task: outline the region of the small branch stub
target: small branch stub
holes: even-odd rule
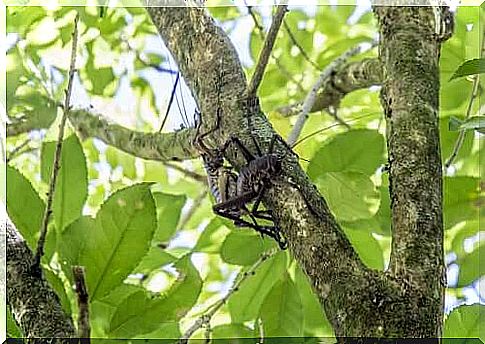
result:
[[[78,337],[89,340],[90,336],[90,329],[89,306],[89,298],[86,286],[85,279],[85,272],[84,267],[80,266],[73,266],[72,270],[75,283],[75,289],[77,296],[78,306],[79,310],[78,323]]]

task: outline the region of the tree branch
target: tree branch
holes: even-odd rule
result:
[[[71,111],[70,118],[70,122],[75,128],[82,138],[95,137],[110,145],[130,154],[144,159],[161,161],[176,160],[184,160],[198,157],[199,153],[192,144],[195,137],[195,130],[190,128],[168,133],[151,133],[134,131],[116,124],[110,123],[100,114],[91,113],[87,110],[80,109]]]
[[[7,299],[16,320],[26,337],[33,338],[49,337],[63,338],[75,336],[75,330],[71,318],[67,315],[63,311],[58,297],[51,288],[42,276],[33,275],[31,267],[34,261],[33,255],[25,241],[17,231],[9,218],[2,222],[0,227],[2,232],[1,235],[6,235],[7,281]],[[45,343],[45,340],[39,339],[39,343]]]
[[[276,14],[273,19],[270,29],[266,38],[264,42],[262,50],[260,53],[256,67],[249,86],[248,93],[249,97],[255,96],[258,88],[261,82],[270,56],[271,56],[273,47],[275,42],[282,22],[285,14],[287,11],[287,5],[282,5],[278,7]]]
[[[71,108],[70,101],[75,71],[77,51],[78,31],[78,26],[79,14],[77,14],[74,20],[74,29],[72,35],[72,45],[70,65],[68,73],[68,84],[65,93],[65,99],[63,107],[63,114],[59,125],[59,129],[52,170],[47,197],[47,201],[39,238],[34,261],[34,268],[41,272],[41,259],[44,253],[44,246],[48,228],[50,217],[52,213],[52,207],[58,173],[59,173],[65,125]]]
[[[408,292],[415,295],[409,300],[409,313],[421,313],[413,323],[420,324],[421,328],[414,328],[413,337],[440,337],[441,333],[445,273],[443,256],[442,179],[438,118],[440,81],[439,76],[440,39],[436,34],[435,16],[432,6],[421,7],[376,7],[375,12],[379,21],[381,42],[379,54],[383,66],[387,73],[381,93],[381,100],[386,118],[392,224],[392,247],[389,274],[401,280]]]
[[[311,90],[308,94],[303,104],[301,112],[293,128],[288,137],[287,143],[291,146],[295,143],[300,135],[306,121],[308,117],[309,113],[313,106],[315,102],[318,91],[328,80],[333,73],[341,67],[349,58],[358,54],[362,51],[362,47],[363,46],[359,45],[348,50],[343,54],[336,59],[325,68],[320,75],[317,81],[314,85]]]
[[[165,42],[178,64],[181,72],[191,89],[204,117],[203,124],[215,123],[216,113],[220,114],[220,128],[208,136],[214,144],[220,147],[225,143],[230,135],[236,135],[250,150],[255,151],[253,137],[263,152],[267,150],[272,137],[276,135],[266,117],[262,112],[256,99],[247,96],[246,80],[236,52],[225,33],[218,27],[202,8],[156,8],[152,7],[147,9]],[[274,180],[263,200],[268,209],[273,210],[275,219],[289,243],[289,249],[310,278],[315,290],[331,319],[337,319],[341,308],[331,306],[338,304],[342,298],[342,293],[353,294],[356,287],[366,289],[369,270],[364,266],[332,215],[326,203],[298,164],[298,159],[286,144],[278,142],[273,152],[282,158],[282,175]],[[227,152],[226,158],[237,170],[247,163],[241,155],[234,152]],[[217,83],[221,69],[224,73],[222,82]]]
[[[378,59],[364,59],[360,61],[348,63],[331,75],[328,82],[324,83],[318,91],[313,105],[309,112],[311,113],[324,110],[330,107],[338,107],[341,101],[347,94],[357,90],[367,88],[374,85],[380,85],[383,79],[383,71],[381,63]],[[282,116],[291,116],[299,114],[302,110],[302,103],[298,103],[291,105],[282,107],[277,110]]]

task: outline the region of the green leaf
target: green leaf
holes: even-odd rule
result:
[[[369,267],[373,269],[382,270],[384,269],[384,260],[383,253],[381,247],[377,241],[372,235],[372,233],[369,229],[365,228],[357,229],[349,229],[344,227],[345,234],[357,252],[359,256],[365,264]]]
[[[175,268],[179,271],[180,275],[177,281],[164,296],[151,298],[144,292],[138,292],[123,301],[119,306],[111,319],[108,334],[111,337],[118,337],[129,338],[156,330],[163,323],[177,321],[181,319],[193,306],[196,302],[202,286],[202,281],[197,270],[191,262],[189,254],[175,264]]]
[[[144,256],[139,265],[134,269],[133,273],[141,273],[147,275],[153,271],[160,268],[165,265],[172,263],[178,259],[159,247],[151,247],[149,251],[145,257]]]
[[[83,265],[84,261],[83,255],[85,250],[89,250],[90,241],[89,237],[98,231],[95,219],[88,216],[82,216],[70,224],[61,235],[57,249],[60,256],[60,261],[67,276],[72,280],[71,266],[76,265]],[[87,267],[86,273],[90,275],[91,268]]]
[[[214,217],[201,234],[194,249],[195,252],[216,253],[220,252],[224,239],[230,232],[228,228],[224,226],[222,221],[218,217]]]
[[[369,175],[374,174],[379,166],[384,163],[384,137],[375,130],[361,129],[357,130],[351,130],[335,136],[331,141],[327,143],[315,154],[310,163],[307,171],[310,177],[314,180],[323,173],[328,172],[360,172]]]
[[[483,198],[479,193],[479,179],[471,177],[444,177],[444,209],[443,213],[444,219],[444,228],[448,229],[463,221],[470,220],[474,220],[478,218],[478,211],[480,203]]]
[[[125,300],[137,292],[144,291],[144,287],[137,285],[123,283],[112,290],[109,294],[102,298],[91,302],[90,317],[93,337],[103,338],[106,337],[107,330],[109,327],[109,321],[119,305]]]
[[[91,94],[96,95],[112,96],[114,94],[119,83],[119,78],[116,78],[112,67],[100,66],[95,66],[95,53],[102,53],[93,47],[94,43],[91,40],[86,46],[89,56],[85,68],[81,69],[80,75],[86,88]]]
[[[186,195],[175,195],[158,192],[154,192],[153,196],[156,202],[157,211],[158,227],[154,239],[160,242],[167,242],[175,234],[180,217],[181,211],[186,202]]]
[[[276,283],[266,297],[261,307],[260,314],[262,321],[265,336],[273,337],[276,336],[302,336],[303,332],[303,327],[304,315],[302,302],[298,290],[287,272],[283,278]]]
[[[329,322],[326,318],[319,300],[314,291],[307,276],[298,264],[295,264],[295,283],[299,293],[304,311],[304,331],[303,336],[310,336],[329,337],[334,335],[333,330]]]
[[[7,165],[6,172],[7,186],[7,210],[10,217],[16,227],[27,242],[31,250],[35,250],[45,211],[45,204],[32,186],[28,179],[24,177],[21,173],[12,167]]]
[[[339,220],[352,222],[356,220],[369,218],[375,215],[379,207],[379,194],[376,190],[372,180],[364,174],[359,172],[330,172],[319,175],[315,182],[318,189],[323,194],[333,213]]]
[[[57,230],[61,231],[70,223],[76,219],[81,215],[85,200],[87,199],[88,187],[86,162],[82,147],[80,142],[76,135],[71,135],[63,141],[60,163],[53,201],[53,215]],[[54,156],[57,142],[46,142],[42,144],[41,161],[41,179],[49,185],[51,179]]]
[[[164,185],[168,184],[168,179],[167,170],[165,166],[161,162],[153,161],[145,160],[147,161],[143,161],[145,173],[144,174],[144,180],[147,181],[157,182]]]
[[[454,73],[450,79],[450,81],[454,79],[459,78],[464,76],[480,74],[485,73],[485,59],[481,58],[479,59],[474,59],[466,61],[461,65],[458,68]]]
[[[131,186],[112,194],[102,206],[96,217],[95,223],[85,216],[69,226],[62,235],[62,242],[60,247],[64,247],[60,258],[85,267],[88,290],[91,300],[99,299],[108,293],[128,276],[148,252],[156,227],[156,218],[155,203],[150,191],[150,184],[146,183]]]
[[[255,232],[245,229],[231,231],[224,241],[221,248],[221,258],[227,263],[237,265],[252,265],[258,260],[265,249],[261,236]]]
[[[379,188],[380,196],[380,204],[379,209],[375,217],[379,224],[380,231],[375,230],[376,233],[382,234],[387,236],[390,232],[391,228],[391,213],[390,202],[389,187],[388,174],[382,174],[381,177],[382,182]]]
[[[458,117],[454,117],[449,116],[440,118],[440,142],[441,146],[442,158],[443,162],[447,160],[452,153],[455,148],[456,143],[458,138],[460,134],[458,131],[451,131],[449,127],[450,125],[451,118],[455,118],[454,123],[458,120],[463,121]],[[463,143],[457,156],[455,160],[455,163],[468,159],[473,147],[474,139],[474,133],[466,131]]]
[[[147,344],[153,343],[154,344],[159,344],[161,339],[176,339],[182,337],[182,334],[180,330],[180,325],[178,321],[174,322],[166,322],[159,325],[158,329],[152,332],[144,334],[138,335],[136,339],[146,339],[145,342]]]
[[[231,344],[242,343],[248,342],[243,340],[239,341],[236,339],[241,338],[255,338],[256,336],[255,330],[252,330],[242,324],[234,323],[230,324],[225,324],[216,326],[212,329],[212,333],[211,338],[216,339],[223,339],[234,338],[234,340],[230,340]]]
[[[123,175],[131,179],[135,179],[137,175],[136,171],[135,162],[135,157],[132,155],[124,152],[114,147],[108,146],[105,152],[107,162],[110,164],[113,169],[118,168],[116,167],[121,166],[123,170]]]
[[[449,127],[448,127],[450,131],[456,131],[460,130],[460,126],[462,125],[463,121],[453,116],[450,116],[449,121]]]
[[[485,244],[481,244],[476,246],[473,251],[458,258],[459,270],[458,283],[457,287],[461,287],[468,286],[476,280],[484,276],[485,276]]]
[[[46,17],[47,14],[45,8],[38,6],[7,6],[7,12],[8,20],[6,21],[8,33],[18,33],[22,37],[24,37],[26,33],[30,31],[31,27],[42,19]]]
[[[464,241],[469,238],[473,236],[477,235],[480,229],[480,223],[479,219],[475,219],[477,220],[467,221],[462,224],[456,230],[458,231],[454,235],[451,242],[451,247],[450,251],[453,251],[458,257],[466,255],[464,248]],[[455,228],[452,230],[455,231]]]
[[[6,307],[7,317],[6,315],[7,331],[7,337],[14,338],[19,338],[23,337],[21,330],[17,324],[10,310],[10,307]]]
[[[47,280],[52,288],[54,289],[56,294],[60,299],[63,310],[69,315],[71,314],[71,307],[69,298],[66,292],[64,283],[58,275],[52,271],[48,269],[43,269],[44,276]]]
[[[249,276],[242,284],[237,292],[232,295],[228,302],[230,312],[232,321],[238,323],[255,319],[259,313],[260,308],[266,296],[278,279],[280,279],[286,268],[286,252],[277,252],[279,253],[262,263],[257,270],[254,276]]]
[[[476,304],[474,305],[465,305],[455,308],[448,316],[445,322],[444,331],[444,337],[453,338],[479,338],[483,341],[485,341],[485,337],[483,335],[483,320],[485,316],[485,306],[480,304]]]
[[[476,130],[481,133],[485,133],[485,116],[473,116],[463,121],[460,120],[455,117],[451,117],[450,120],[449,129],[450,131],[465,130]]]

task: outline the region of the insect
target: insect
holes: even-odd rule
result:
[[[210,149],[203,143],[203,138],[218,128],[220,115],[219,109],[218,111],[215,128],[202,135],[197,134],[195,143],[201,152],[208,178],[209,187],[217,203],[213,206],[213,210],[216,214],[234,221],[236,226],[253,228],[257,231],[274,239],[279,245],[281,249],[285,249],[287,244],[278,227],[274,225],[274,220],[270,211],[263,211],[259,210],[262,198],[271,178],[280,173],[281,169],[281,163],[278,157],[272,153],[275,141],[279,136],[273,136],[268,153],[262,154],[256,142],[258,156],[252,155],[237,137],[231,137],[222,148]],[[235,145],[243,154],[247,162],[237,174],[229,167],[224,166],[224,154],[231,144]],[[271,226],[258,224],[257,218],[273,223]],[[243,219],[245,215],[249,217],[250,221]],[[247,207],[252,203],[251,211]],[[201,122],[197,126],[198,133]]]

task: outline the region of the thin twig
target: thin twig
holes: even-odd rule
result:
[[[362,51],[362,45],[360,44],[348,50],[329,64],[323,71],[307,96],[303,104],[302,109],[292,130],[289,135],[287,142],[291,147],[298,139],[308,118],[309,113],[316,99],[318,91],[336,70],[338,70],[349,58],[358,54]]]
[[[252,9],[252,6],[247,5],[246,0],[244,0],[244,2],[246,5],[248,12],[252,18],[255,25],[259,32],[261,37],[264,38],[264,32],[263,34],[264,29],[262,25],[259,22],[256,15]]]
[[[268,62],[271,55],[274,44],[280,27],[284,16],[287,11],[287,5],[280,5],[273,19],[270,29],[266,38],[256,66],[256,68],[249,85],[248,94],[249,97],[255,96],[258,88],[261,82]]]
[[[283,24],[285,29],[288,34],[290,39],[293,43],[298,49],[302,55],[316,70],[320,70],[320,67],[311,59],[303,48],[299,43],[291,30],[291,29],[287,23],[284,19]]]
[[[234,293],[238,291],[242,283],[250,276],[254,275],[256,271],[262,264],[264,262],[271,257],[277,253],[277,249],[273,249],[263,254],[248,270],[244,272],[241,270],[237,276],[235,282],[233,286],[225,296],[213,304],[214,305],[209,306],[207,312],[198,318],[190,328],[185,332],[181,338],[178,343],[181,344],[186,344],[192,335],[198,330],[204,326],[209,323],[212,318]]]
[[[40,272],[40,262],[44,252],[44,247],[49,221],[52,211],[53,198],[55,191],[55,187],[60,166],[60,162],[65,125],[70,109],[70,99],[72,90],[73,80],[75,72],[76,56],[78,36],[78,28],[77,26],[79,18],[79,14],[77,14],[74,21],[74,26],[72,44],[71,58],[68,76],[68,85],[65,94],[65,101],[63,107],[63,113],[59,127],[59,130],[52,171],[44,216],[37,247],[34,263],[34,269]]]
[[[453,150],[451,154],[444,164],[445,170],[449,168],[457,156],[462,146],[466,134],[466,130],[460,130],[459,134],[454,146]],[[478,74],[474,76],[474,80],[472,88],[472,93],[468,103],[465,118],[466,120],[470,117],[474,102],[478,95],[479,88],[479,76]]]
[[[211,342],[211,334],[212,330],[211,327],[210,322],[207,322],[205,326],[206,328],[204,335],[205,337],[205,343],[207,344]]]
[[[79,338],[88,339],[89,341],[91,331],[90,327],[89,306],[89,297],[86,286],[85,279],[85,271],[83,266],[72,266],[73,277],[75,284],[75,290],[77,295],[78,307],[79,311],[78,322],[78,334]]]
[[[200,194],[194,199],[193,203],[187,212],[182,219],[181,219],[179,224],[178,229],[183,229],[187,224],[194,214],[200,207],[208,192],[207,187],[204,187],[204,188]]]
[[[445,171],[448,169],[456,158],[463,144],[466,133],[466,130],[461,130],[456,141],[452,152],[450,156],[446,161],[444,165]],[[465,119],[468,119],[471,115],[472,110],[474,102],[478,95],[480,88],[480,84],[479,80],[480,74],[475,74],[473,84],[472,91],[465,115]],[[483,56],[484,51],[485,47],[485,30],[482,34],[482,41],[480,53],[480,56]]]
[[[296,81],[294,77],[285,67],[280,61],[274,54],[272,51],[271,56],[274,60],[276,65],[280,71],[285,77],[293,82],[297,86],[300,91],[301,92],[305,92],[305,90],[301,83],[302,82]],[[264,41],[265,36],[263,27],[259,22],[257,18],[256,13],[253,11],[252,6],[247,5],[247,4],[246,0],[244,0],[244,2],[257,30],[262,41],[263,39]]]
[[[27,139],[19,145],[14,148],[8,155],[7,159],[6,160],[7,163],[11,161],[24,147],[28,145],[31,140],[29,138]]]
[[[171,168],[197,181],[202,183],[207,184],[207,178],[203,175],[197,173],[186,169],[176,164],[169,162],[164,162],[163,164],[167,167]]]

